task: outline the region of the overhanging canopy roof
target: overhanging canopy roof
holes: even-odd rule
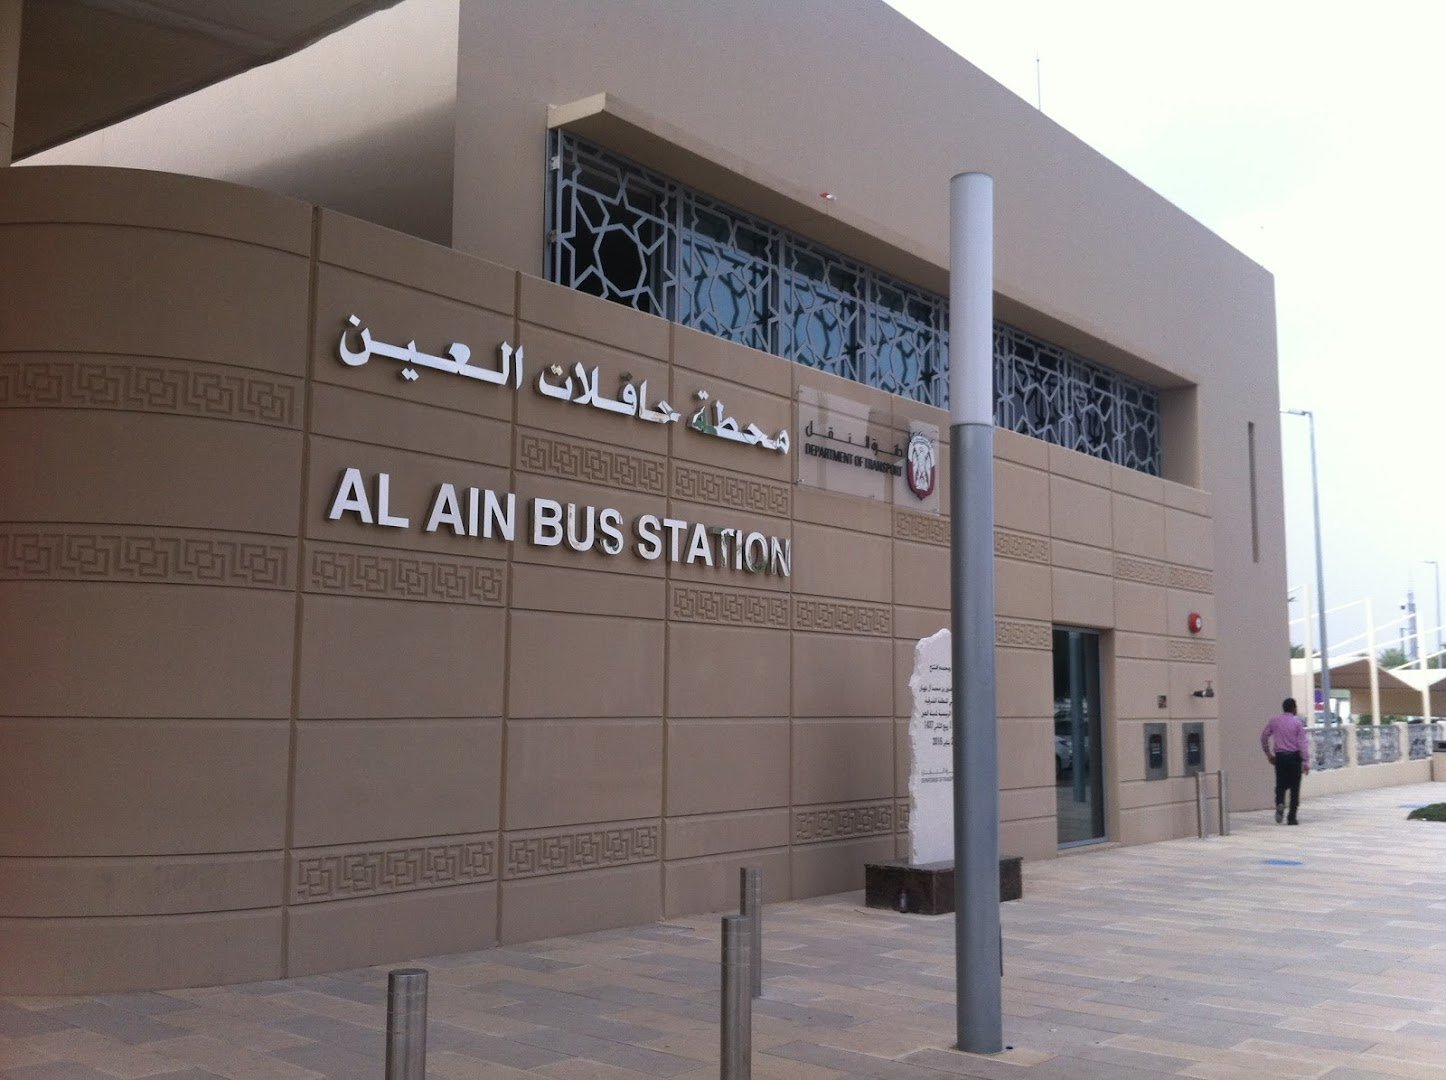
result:
[[[1332,688],[1365,691],[1370,689],[1370,664],[1365,658],[1334,661],[1330,666]],[[1379,668],[1379,684],[1381,690],[1400,690],[1420,693],[1422,683],[1414,678],[1423,674],[1427,676],[1432,684],[1446,678],[1446,669],[1429,669],[1424,673],[1417,671]],[[1313,656],[1307,669],[1307,661],[1302,658],[1292,658],[1292,674],[1299,675],[1308,671],[1313,675],[1320,671],[1319,656]]]
[[[398,0],[23,0],[13,157],[20,159],[293,52],[365,16],[392,6]]]

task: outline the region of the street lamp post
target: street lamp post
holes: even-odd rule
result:
[[[1433,566],[1435,576],[1435,591],[1436,638],[1437,652],[1439,653],[1443,650],[1442,639],[1441,583],[1439,560],[1429,559],[1422,562]]]
[[[1287,414],[1307,417],[1309,427],[1314,521],[1319,637],[1319,649],[1321,664],[1321,690],[1324,710],[1331,716],[1331,693],[1322,548],[1322,536],[1314,417],[1313,410],[1295,409],[1281,410]]]

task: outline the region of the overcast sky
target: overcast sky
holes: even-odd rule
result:
[[[888,0],[891,4],[1000,82],[1058,122],[1275,274],[1282,407],[1315,410],[1328,604],[1333,608],[1371,595],[1379,624],[1396,617],[1412,580],[1432,649],[1437,620],[1435,571],[1422,560],[1446,560],[1446,471],[1441,450],[1446,389],[1446,210],[1446,68],[1439,55],[1446,38],[1446,4],[1415,0],[1328,4],[1298,0],[1216,0],[1210,4],[1132,0]],[[1289,583],[1315,579],[1307,421],[1301,417],[1282,418]],[[1327,618],[1332,644],[1364,631],[1360,605]]]

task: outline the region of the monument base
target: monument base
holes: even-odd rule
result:
[[[884,908],[900,912],[935,915],[952,913],[955,909],[954,864],[950,861],[914,865],[906,862],[895,861],[883,863],[868,863],[865,868],[865,904],[872,908]],[[1000,859],[1000,902],[1022,898],[1022,860],[1019,856]]]

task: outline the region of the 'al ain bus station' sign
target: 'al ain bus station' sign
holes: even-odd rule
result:
[[[435,486],[420,524],[421,532],[514,543],[521,523],[523,539],[533,545],[620,555],[630,547],[638,558],[788,577],[791,573],[791,541],[757,531],[645,513],[629,520],[616,508],[534,497],[525,502],[525,515],[520,515],[517,494],[441,482]],[[899,428],[888,415],[841,396],[801,387],[797,393],[803,452],[798,458],[797,482],[825,490],[939,513],[937,474],[938,427],[915,420]],[[544,368],[534,381],[537,394],[560,402],[659,425],[681,423],[689,432],[788,456],[793,444],[787,429],[770,434],[754,423],[739,423],[706,388],[695,391],[696,408],[686,417],[665,399],[650,400],[648,383],[623,374],[613,397],[602,391],[600,369],[578,363],[569,372],[559,363]],[[495,366],[473,365],[471,348],[453,341],[441,355],[419,350],[414,339],[400,346],[378,340],[355,314],[349,316],[338,343],[338,359],[348,367],[360,367],[377,356],[398,362],[401,380],[416,383],[424,369],[518,391],[526,380],[524,348],[501,342]],[[346,467],[326,510],[328,521],[349,518],[369,527],[411,529],[412,516],[394,512],[395,506],[420,504],[393,494],[390,473],[380,472],[368,479],[359,468]]]

